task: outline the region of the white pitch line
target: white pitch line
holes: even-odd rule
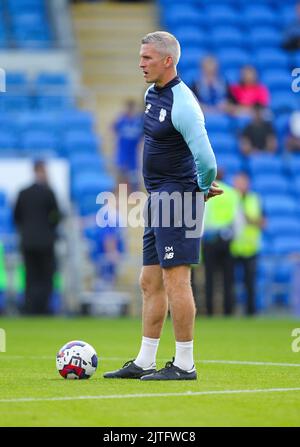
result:
[[[300,363],[288,363],[270,362],[250,361],[222,360],[196,360],[195,363],[209,363],[230,364],[245,365],[266,366],[281,366],[286,367],[284,366],[291,367],[300,367]]]
[[[194,392],[191,391],[175,393],[141,393],[135,394],[113,395],[79,396],[75,396],[40,398],[24,398],[4,399],[0,399],[0,403],[11,403],[34,402],[59,401],[89,400],[123,399],[135,398],[139,398],[168,397],[191,397],[195,396],[218,395],[241,394],[262,393],[285,392],[296,391],[300,391],[300,387],[296,388],[281,388],[259,389],[225,390],[217,390]]]
[[[195,364],[202,363],[224,364],[241,365],[268,366],[291,367],[300,367],[300,363],[295,363],[273,362],[251,361],[229,360],[195,360]],[[3,359],[16,360],[30,359],[51,360],[55,359],[55,356],[25,356],[17,355],[13,356],[7,355],[3,352],[3,356],[4,357],[0,356],[0,362],[2,358]],[[103,359],[103,361],[119,361],[121,362],[127,359],[124,357],[99,357],[100,363]],[[165,362],[171,359],[157,359],[158,362]]]

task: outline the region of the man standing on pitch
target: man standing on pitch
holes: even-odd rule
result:
[[[143,173],[146,189],[150,195],[147,202],[148,216],[158,211],[153,206],[153,193],[179,194],[184,201],[184,193],[192,193],[192,204],[187,210],[194,213],[197,207],[203,208],[205,200],[223,193],[215,182],[216,170],[216,161],[205,130],[203,113],[194,95],[177,75],[176,67],[180,56],[180,45],[174,36],[166,32],[158,31],[147,35],[143,38],[140,53],[140,67],[147,83],[152,83],[145,95],[145,106],[144,128],[145,138],[143,164]],[[144,380],[195,380],[197,376],[193,356],[193,340],[195,313],[195,306],[191,286],[191,264],[199,263],[200,233],[195,237],[187,237],[187,225],[176,226],[182,216],[171,211],[171,222],[168,227],[162,226],[160,220],[158,226],[146,225],[143,240],[143,266],[140,279],[140,283],[143,295],[143,336],[140,351],[135,359],[127,362],[121,369],[103,374],[105,378],[132,378]],[[161,333],[168,309],[169,303],[176,342],[175,358],[160,370],[156,372],[156,356]],[[185,203],[183,208],[186,213]]]

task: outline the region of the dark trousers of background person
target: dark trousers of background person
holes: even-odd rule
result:
[[[38,315],[49,314],[49,302],[52,294],[53,286],[53,277],[55,268],[54,251],[52,248],[45,250],[24,250],[23,253],[26,274],[25,281],[25,299],[24,312],[25,314]]]
[[[246,297],[246,306],[245,311],[247,315],[252,315],[256,313],[255,296],[256,272],[257,256],[253,256],[251,257],[236,257],[235,262],[236,266],[241,266],[243,271],[243,282],[245,287]]]
[[[230,240],[223,240],[219,235],[216,239],[202,242],[204,266],[205,266],[205,286],[207,315],[213,315],[214,311],[214,301],[216,278],[219,272],[221,270],[223,286],[223,313],[226,315],[232,315],[234,308],[234,265],[233,258],[230,251]]]

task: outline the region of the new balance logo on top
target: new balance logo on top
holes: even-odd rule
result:
[[[174,257],[173,246],[165,246],[165,253],[164,260],[168,259],[172,259]]]

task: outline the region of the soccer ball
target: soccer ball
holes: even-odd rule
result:
[[[60,349],[56,356],[56,367],[62,377],[66,379],[88,379],[95,373],[98,363],[98,359],[96,351],[91,345],[83,341],[70,341]]]

